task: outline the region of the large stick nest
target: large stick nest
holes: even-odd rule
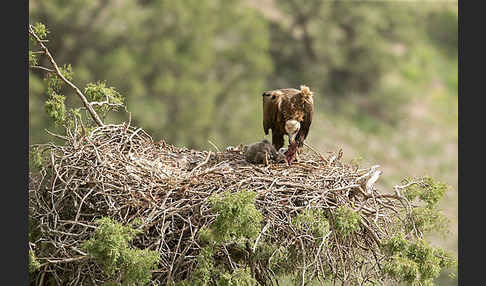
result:
[[[201,246],[197,239],[199,230],[212,224],[217,215],[212,209],[209,197],[217,193],[250,190],[257,192],[256,207],[263,215],[262,230],[259,241],[272,241],[286,248],[293,248],[305,258],[299,268],[303,281],[313,277],[346,281],[365,281],[370,278],[381,279],[380,264],[383,258],[378,248],[380,240],[388,236],[387,227],[407,208],[399,193],[381,193],[373,185],[380,173],[375,167],[361,169],[341,161],[342,152],[330,152],[324,156],[315,151],[305,148],[300,160],[290,166],[284,163],[273,163],[268,166],[251,164],[245,161],[243,153],[237,149],[214,152],[192,150],[154,141],[144,130],[124,124],[108,125],[94,129],[88,136],[68,136],[66,143],[61,146],[48,144],[48,161],[39,173],[31,174],[29,190],[30,214],[40,238],[30,246],[37,249],[42,242],[53,247],[49,255],[38,255],[42,266],[36,275],[37,284],[47,272],[60,284],[82,284],[89,281],[99,285],[104,282],[101,268],[88,258],[79,245],[91,236],[96,227],[94,220],[106,216],[127,225],[135,219],[141,219],[144,232],[133,243],[139,248],[159,251],[162,259],[152,277],[163,284],[172,279],[176,281],[187,278],[196,266]],[[359,212],[361,219],[359,230],[349,237],[340,237],[331,224],[331,232],[326,239],[326,245],[305,230],[298,230],[290,221],[305,209],[313,208],[322,209],[331,223],[335,209],[345,206]],[[237,265],[228,252],[228,257],[223,259],[230,270]],[[260,271],[260,277],[272,276],[270,272]]]

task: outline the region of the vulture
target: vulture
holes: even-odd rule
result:
[[[277,150],[283,147],[284,143],[284,135],[288,135],[289,141],[288,150],[284,153],[289,166],[295,158],[297,152],[301,152],[304,141],[307,137],[312,120],[314,109],[313,98],[313,94],[307,86],[301,84],[300,89],[288,88],[266,91],[262,94],[263,98],[263,126],[265,134],[268,135],[270,130],[272,130],[272,143]]]

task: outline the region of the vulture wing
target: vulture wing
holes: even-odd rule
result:
[[[265,134],[266,135],[268,135],[270,128],[274,132],[278,106],[277,101],[275,97],[272,100],[272,97],[276,95],[271,92],[266,92],[262,94],[263,98],[263,126]]]
[[[299,143],[299,147],[302,147],[303,143],[307,136],[309,131],[310,126],[312,121],[314,109],[313,111],[313,105],[308,105],[310,106],[305,106],[305,113],[303,120],[301,124],[301,127],[296,137],[296,141],[300,142]]]
[[[296,141],[299,143],[298,147],[302,147],[303,143],[307,136],[309,131],[310,126],[312,122],[314,110],[313,98],[311,94],[310,96],[301,95],[302,101],[302,108],[304,112],[304,114],[303,119],[301,123],[301,127],[296,137]]]

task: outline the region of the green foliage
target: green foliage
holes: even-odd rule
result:
[[[334,226],[338,233],[344,237],[350,235],[356,231],[358,231],[360,227],[361,217],[359,213],[348,207],[344,206],[339,206],[336,210],[334,214],[335,218]]]
[[[34,24],[33,25],[33,30],[36,35],[42,40],[45,40],[47,37],[47,35],[49,32],[46,27],[43,23],[38,22]]]
[[[54,92],[61,92],[61,88],[63,87],[64,83],[64,81],[56,74],[52,73],[48,73],[45,78],[45,80],[47,83],[47,92],[48,94],[52,94]],[[71,81],[73,76],[73,73],[72,68],[70,64],[68,64],[60,67],[59,68],[60,72],[67,80]]]
[[[106,82],[98,82],[96,83],[88,83],[84,91],[85,95],[89,101],[95,101],[99,102],[102,101],[106,101],[112,103],[116,103],[120,104],[123,103],[123,99],[121,95],[116,91],[114,87],[106,87]]]
[[[452,9],[439,9],[441,10],[436,10],[429,13],[429,20],[426,28],[429,36],[432,41],[440,50],[445,52],[449,57],[457,57],[458,49],[458,16],[457,11],[453,11]]]
[[[257,261],[263,261],[268,262],[268,268],[272,271],[278,276],[294,273],[295,269],[296,260],[292,255],[289,250],[282,246],[278,246],[278,245],[269,241],[263,240],[258,246],[253,257]]]
[[[399,281],[407,282],[410,285],[419,282],[426,285],[434,285],[433,280],[438,277],[442,269],[456,266],[457,262],[453,256],[442,249],[429,246],[425,241],[421,240],[414,242],[406,239],[400,234],[382,242],[382,248],[387,256],[387,259],[383,269],[384,273]]]
[[[120,283],[119,283],[115,281],[108,281],[104,283],[103,282],[102,286],[120,286]]]
[[[204,227],[200,229],[198,233],[198,240],[200,243],[207,244],[213,242],[214,236],[212,231],[211,228]]]
[[[137,249],[127,249],[123,254],[122,258],[123,264],[122,275],[122,279],[124,285],[130,285],[133,283],[140,285],[144,285],[151,280],[152,275],[150,270],[155,269],[157,265],[160,260],[160,253],[146,249],[141,250]]]
[[[210,197],[211,204],[214,210],[218,215],[211,227],[216,242],[229,241],[240,241],[246,239],[255,239],[261,229],[262,214],[255,208],[255,200],[258,193],[251,191],[239,191],[241,192],[234,193],[226,192],[222,194],[216,194]]]
[[[412,210],[412,218],[414,222],[417,229],[425,233],[432,231],[437,231],[435,232],[446,234],[448,233],[449,221],[447,217],[437,208],[421,207],[417,207]]]
[[[318,96],[342,96],[354,93],[365,96],[370,94],[379,87],[381,78],[396,62],[397,57],[391,50],[392,44],[398,42],[408,42],[411,38],[410,31],[406,28],[420,17],[415,8],[411,5],[401,3],[382,1],[377,2],[327,1],[309,1],[297,4],[293,1],[279,0],[280,7],[285,16],[290,17],[296,24],[287,28],[282,23],[280,33],[291,33],[295,28],[305,34],[298,39],[289,35],[297,43],[288,47],[277,39],[273,41],[272,50],[275,54],[278,62],[285,65],[278,65],[276,69],[297,69],[300,74],[297,79],[293,79],[294,73],[288,73],[291,77],[285,79],[292,83],[296,80],[307,82],[322,93]],[[287,38],[282,36],[282,41],[289,42]],[[284,54],[280,49],[290,50]]]
[[[251,275],[250,270],[246,268],[237,268],[233,271],[229,271],[221,265],[218,265],[214,258],[221,245],[233,242],[233,259],[237,260],[236,254],[237,250],[246,248],[246,243],[250,240],[255,239],[261,229],[262,214],[255,208],[255,200],[258,193],[251,191],[242,191],[235,193],[225,192],[221,194],[215,194],[210,197],[211,206],[218,215],[215,221],[207,228],[202,228],[198,233],[198,241],[204,246],[199,255],[197,265],[190,278],[176,284],[180,286],[190,285],[205,286],[211,285],[232,286],[244,286],[257,285],[255,280]],[[262,252],[258,251],[257,256]]]
[[[211,278],[211,273],[214,267],[213,250],[211,247],[205,247],[201,249],[200,257],[199,255],[198,259],[198,263],[196,268],[193,273],[193,285],[197,285],[202,286],[209,285]]]
[[[424,205],[415,207],[412,211],[412,221],[417,229],[424,232],[436,231],[440,233],[447,233],[449,221],[441,212],[438,206],[439,201],[442,199],[448,187],[446,184],[437,181],[429,176],[425,176],[421,181],[415,184],[412,184],[405,189],[404,195],[408,200],[413,201],[417,199],[424,203]]]
[[[330,228],[329,223],[326,218],[322,209],[306,209],[298,215],[292,220],[292,224],[296,226],[297,229],[302,230],[310,230],[314,236],[322,238],[326,236],[329,232]]]
[[[214,259],[214,248],[211,246],[207,246],[202,248],[199,256],[197,265],[190,278],[186,280],[176,283],[177,286],[187,286],[191,285],[198,286],[207,286],[211,285],[222,286],[256,286],[257,284],[256,280],[251,275],[249,268],[236,268],[233,272],[228,272],[224,269],[216,265],[216,261]]]
[[[147,250],[147,249],[142,250],[130,247],[130,243],[141,230],[136,230],[118,223],[109,218],[105,217],[95,221],[99,226],[91,238],[82,244],[82,248],[102,266],[107,276],[112,278],[118,276],[123,285],[130,285],[134,283],[140,285],[146,284],[151,278],[151,270],[156,267],[160,259],[160,254],[156,251]]]
[[[30,170],[35,169],[39,170],[42,167],[43,163],[42,151],[38,148],[37,148],[33,147],[35,148],[30,148],[29,153],[29,168]]]
[[[30,67],[35,66],[37,65],[38,61],[37,57],[35,57],[37,56],[33,53],[34,52],[29,50],[29,65]]]
[[[65,80],[72,81],[73,77],[73,70],[71,64],[65,64],[59,67],[59,76],[52,66],[51,71],[45,69],[44,81],[48,98],[44,103],[44,109],[46,113],[52,120],[56,127],[73,128],[75,123],[83,120],[81,113],[82,108],[66,108],[67,99],[65,95]],[[106,82],[99,82],[95,83],[88,83],[85,89],[86,96],[96,111],[104,117],[109,111],[116,110],[121,106],[124,106],[123,98],[120,93],[116,91],[113,87],[106,87]],[[39,60],[34,52],[29,49],[29,62],[30,66],[36,66]],[[43,38],[48,35],[43,24],[38,23],[35,26],[34,31],[38,31]],[[34,93],[44,89],[38,87],[37,82],[34,77],[30,73],[29,78],[32,83]],[[88,132],[94,123],[94,120],[83,124]],[[39,45],[34,40],[31,45]]]
[[[257,285],[256,281],[252,276],[248,268],[237,268],[233,271],[229,271],[215,261],[214,257],[222,244],[226,244],[232,241],[232,259],[238,260],[237,254],[238,250],[245,249],[247,244],[250,240],[254,240],[261,230],[261,224],[262,216],[255,206],[255,200],[258,193],[251,191],[241,191],[236,193],[225,192],[221,194],[215,194],[210,197],[211,206],[218,215],[210,227],[201,229],[198,233],[198,239],[201,244],[205,245],[201,250],[196,267],[191,276],[188,280],[182,281],[176,285],[194,285],[205,286],[209,285],[234,286],[244,286]],[[262,252],[260,248],[255,255],[260,258]]]
[[[73,78],[73,72],[71,64],[64,64],[63,66],[59,67],[60,71],[60,72],[64,78],[65,77],[67,80],[71,81]]]
[[[95,110],[99,112],[101,116],[105,116],[110,111],[119,109],[117,107],[124,105],[124,99],[122,95],[113,87],[106,87],[106,81],[102,82],[92,83],[87,84],[83,93],[90,102],[107,102],[101,106],[95,105]]]
[[[389,239],[382,243],[382,248],[387,255],[390,256],[394,255],[395,253],[404,252],[405,252],[408,246],[408,242],[401,233],[389,238]]]
[[[285,247],[279,244],[279,241],[263,240],[259,243],[253,258],[263,264],[270,269],[279,279],[286,277],[292,280],[292,284],[300,284],[302,272],[295,270],[305,266],[307,267],[307,273],[311,273],[315,270],[313,264],[314,256],[307,251],[313,252],[322,247],[328,247],[322,240],[327,239],[330,232],[330,225],[322,209],[312,208],[304,209],[292,219],[291,224],[294,226],[297,232],[302,232],[313,237],[313,241],[306,241],[303,247],[306,248],[306,254],[302,253],[300,243],[297,241],[292,245]],[[326,271],[325,267],[318,269]]]
[[[66,119],[66,115],[65,96],[52,92],[49,99],[45,102],[45,110],[49,117],[52,118],[57,125],[61,126],[65,123]]]
[[[407,282],[410,284],[416,280],[418,275],[419,276],[417,263],[405,258],[401,257],[394,257],[391,262],[384,264],[384,272],[393,277],[398,279],[398,280]]]
[[[441,9],[426,3],[419,5],[393,1],[353,3],[316,0],[303,2],[294,8],[289,0],[278,0],[275,8],[281,15],[281,19],[267,19],[242,1],[133,1],[112,5],[95,1],[75,0],[63,3],[57,0],[32,0],[30,15],[33,22],[43,19],[57,35],[48,43],[55,55],[75,64],[77,79],[84,84],[104,77],[123,94],[128,95],[127,100],[133,119],[156,138],[163,137],[167,142],[195,148],[208,147],[208,138],[220,145],[238,143],[252,139],[260,131],[261,115],[256,112],[260,106],[260,94],[263,89],[308,84],[316,91],[317,107],[327,105],[330,98],[354,94],[370,102],[364,105],[346,102],[339,108],[356,107],[343,115],[369,132],[377,132],[382,121],[399,123],[399,106],[407,106],[400,101],[410,97],[409,87],[414,81],[399,85],[384,86],[384,77],[408,65],[412,73],[423,83],[441,72],[454,84],[458,74],[449,72],[457,63],[436,71],[429,68],[440,66],[441,61],[430,58],[431,44],[423,41],[427,37],[438,36],[437,45],[457,48],[449,38],[457,37],[457,15],[451,9]],[[34,123],[42,127],[30,129],[32,142],[39,142],[39,131],[51,124],[41,117]],[[414,60],[407,51],[422,42],[426,46],[419,60]],[[404,46],[404,54],[394,52],[396,46]],[[32,91],[31,97],[40,97],[42,92]],[[29,78],[30,83],[40,75],[36,72]],[[304,27],[309,39],[301,38]],[[93,19],[91,25],[86,25],[86,19]],[[31,112],[40,112],[32,105]],[[124,114],[113,114],[117,119]]]
[[[440,259],[439,260],[439,265],[441,268],[445,268],[456,267],[458,263],[458,262],[455,256],[451,253],[441,248],[434,248],[433,251],[434,256],[435,256]]]
[[[61,126],[65,125],[67,116],[65,103],[66,97],[61,94],[64,83],[62,79],[56,74],[52,73],[48,73],[45,78],[45,82],[47,83],[47,93],[49,98],[44,104],[46,113],[53,121],[56,125]],[[72,66],[70,64],[59,67],[61,73],[66,79],[71,80],[73,75]]]
[[[382,247],[388,258],[383,271],[397,280],[404,281],[410,284],[434,285],[433,281],[438,277],[443,270],[454,267],[457,263],[456,259],[451,254],[440,248],[433,248],[427,245],[426,241],[420,240],[414,242],[406,238],[398,231],[396,235],[383,243]],[[438,203],[445,193],[447,186],[427,176],[415,184],[412,184],[404,190],[404,194],[406,198],[412,201],[417,199],[423,203],[423,206],[415,206],[412,210],[412,214],[411,221],[405,225],[405,231],[418,231],[423,233],[435,230],[444,234],[448,231],[448,220],[441,212],[438,207]]]
[[[221,274],[216,284],[218,286],[256,286],[258,285],[256,280],[251,276],[251,273],[249,268],[238,268],[232,273],[225,273]]]
[[[406,188],[404,194],[407,199],[411,201],[415,200],[417,197],[426,203],[428,208],[432,208],[436,206],[438,202],[442,199],[447,189],[447,185],[443,183],[436,181],[430,176],[425,176],[419,183],[413,184]]]
[[[128,1],[114,5],[96,1],[74,0],[64,4],[57,0],[31,0],[30,21],[47,20],[50,28],[57,36],[48,42],[52,54],[72,63],[76,70],[76,80],[81,83],[95,82],[99,79],[105,79],[121,93],[128,95],[126,102],[131,112],[132,120],[149,132],[156,140],[160,138],[171,144],[181,144],[193,148],[210,147],[208,139],[219,144],[233,144],[253,140],[256,133],[260,130],[261,115],[255,115],[260,106],[260,96],[266,77],[272,71],[272,63],[267,52],[269,41],[265,20],[244,1],[205,0],[157,1]],[[39,129],[30,129],[32,142],[40,142]],[[126,119],[124,114],[110,114],[112,120]],[[40,118],[41,131],[52,123]],[[32,90],[31,97],[41,98],[42,93]],[[40,74],[31,71],[33,82]],[[38,112],[33,105],[31,111]],[[86,18],[91,24],[86,26]]]
[[[40,268],[40,263],[36,258],[33,250],[29,250],[29,273],[32,273],[36,271]]]

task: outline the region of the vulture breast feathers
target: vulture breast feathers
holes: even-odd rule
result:
[[[278,151],[284,144],[284,135],[289,136],[289,146],[286,155],[289,165],[294,158],[295,152],[303,146],[303,142],[307,137],[312,120],[314,109],[313,98],[313,94],[307,86],[301,85],[300,89],[288,88],[267,91],[263,93],[263,126],[265,134],[268,135],[270,130],[272,130],[272,143]]]

